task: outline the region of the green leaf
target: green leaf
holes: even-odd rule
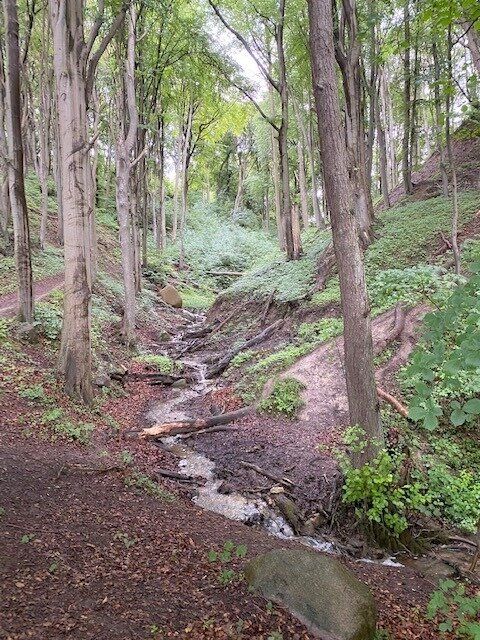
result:
[[[418,421],[424,418],[425,418],[426,412],[425,408],[417,406],[412,406],[409,408],[409,412],[408,414],[409,418],[415,421]]]
[[[463,409],[468,413],[476,415],[480,414],[480,399],[476,398],[474,398],[467,401],[464,406]]]
[[[245,557],[247,553],[247,549],[246,545],[239,545],[236,550],[236,554],[237,558],[243,558]]]
[[[216,551],[212,550],[211,549],[208,553],[208,560],[211,562],[215,562],[218,558],[218,554]]]
[[[438,426],[438,418],[433,413],[425,416],[424,422],[423,424],[424,428],[430,431],[431,431],[435,430]]]
[[[451,422],[455,427],[463,425],[465,422],[467,417],[465,413],[465,412],[460,409],[456,409],[451,413],[450,420]]]

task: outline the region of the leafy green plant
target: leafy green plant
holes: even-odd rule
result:
[[[438,589],[432,593],[427,609],[427,619],[432,620],[436,618],[441,618],[437,629],[442,633],[453,633],[455,638],[462,638],[473,640],[480,638],[480,623],[478,617],[480,613],[480,596],[469,597],[466,593],[465,586],[452,580],[445,580],[440,582]]]
[[[62,420],[58,421],[51,422],[51,427],[56,435],[61,436],[84,445],[88,444],[95,427],[94,423],[87,423],[81,422],[75,423],[69,420]]]
[[[57,305],[49,302],[38,302],[35,307],[35,324],[40,327],[43,333],[48,340],[53,341],[57,340],[60,336],[62,324],[62,311]]]
[[[31,534],[24,534],[21,538],[20,542],[23,544],[27,544],[31,542],[35,538],[35,534],[33,533],[29,533]]]
[[[10,328],[10,321],[4,318],[0,318],[0,344],[3,343],[7,342]]]
[[[432,430],[437,428],[441,419],[447,420],[457,428],[465,423],[478,424],[480,415],[480,323],[480,299],[478,295],[480,288],[480,264],[472,267],[474,274],[469,281],[458,287],[454,292],[436,312],[428,314],[424,320],[426,332],[422,342],[417,348],[403,374],[404,385],[412,394],[408,416],[413,420],[422,424],[425,429]]]
[[[130,538],[127,533],[119,531],[117,531],[114,536],[115,541],[116,540],[120,540],[124,545],[127,549],[128,549],[134,545],[138,542],[138,538],[134,537]]]
[[[155,481],[147,475],[135,470],[132,474],[125,479],[125,485],[128,487],[134,488],[144,492],[151,496],[158,498],[167,502],[171,502],[175,500],[175,497],[170,493],[164,489]]]
[[[357,517],[365,523],[380,525],[392,535],[397,536],[408,528],[408,514],[409,510],[421,508],[425,500],[422,494],[418,483],[405,484],[401,482],[400,473],[403,456],[381,449],[373,460],[359,468],[353,466],[349,457],[345,452],[340,450],[336,452],[340,467],[344,475],[343,496],[343,502],[354,506]],[[365,432],[357,426],[347,429],[344,438],[344,444],[352,451],[362,451],[365,446]]]
[[[25,388],[19,391],[19,395],[22,397],[32,401],[46,401],[46,396],[44,388],[41,384],[37,384],[30,387]]]
[[[268,397],[261,401],[259,405],[259,409],[264,412],[279,415],[284,415],[292,419],[299,409],[303,406],[303,402],[301,398],[300,392],[305,388],[303,384],[294,378],[283,378],[275,381],[271,392]]]
[[[343,320],[339,318],[325,318],[313,323],[302,323],[298,328],[298,337],[304,341],[321,343],[339,335],[343,332]]]
[[[219,566],[218,581],[224,586],[243,579],[243,575],[228,567],[229,562],[230,563],[235,559],[244,558],[247,553],[247,549],[246,545],[236,545],[233,541],[229,540],[224,543],[223,547],[220,551],[210,550],[207,555],[208,559],[211,563],[217,563]]]

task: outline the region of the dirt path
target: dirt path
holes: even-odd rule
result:
[[[64,277],[63,273],[52,276],[34,284],[34,300],[37,301],[46,297],[54,290],[62,287],[64,282]],[[17,304],[18,296],[17,291],[0,296],[0,317],[9,317],[14,316],[17,308]]]

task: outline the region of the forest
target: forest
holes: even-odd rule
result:
[[[470,0],[0,0],[0,636],[6,640],[163,640],[169,638],[285,640],[480,640],[480,3]]]

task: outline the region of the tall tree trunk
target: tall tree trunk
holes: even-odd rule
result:
[[[188,173],[190,154],[194,109],[193,101],[190,101],[188,108],[183,140],[182,150],[181,173],[181,199],[180,222],[180,228],[179,232],[180,238],[180,249],[179,266],[181,270],[185,267],[185,254],[184,239],[188,200]]]
[[[271,173],[274,190],[275,214],[276,218],[277,234],[279,246],[281,250],[285,250],[285,243],[284,222],[282,216],[282,202],[280,178],[277,133],[271,125],[270,130],[271,158]],[[269,82],[268,87],[270,114],[270,119],[275,120],[276,116],[275,96],[273,85]],[[267,52],[269,64],[269,73],[271,74],[272,70],[272,66],[269,35],[267,30]]]
[[[155,235],[156,245],[159,250],[163,250],[166,245],[166,227],[165,204],[164,168],[165,157],[164,152],[165,144],[164,121],[162,115],[159,120],[158,145],[158,203],[157,226],[156,234]]]
[[[375,125],[377,134],[377,140],[379,153],[380,177],[381,193],[386,207],[389,208],[391,205],[389,193],[388,176],[388,169],[387,150],[385,134],[382,121],[379,100],[379,94],[377,88],[374,87],[375,96],[373,101]]]
[[[280,0],[279,19],[276,30],[276,37],[277,53],[279,72],[279,92],[281,104],[281,122],[278,133],[279,162],[280,172],[281,196],[281,207],[285,241],[285,247],[287,259],[298,259],[301,254],[301,245],[299,240],[296,247],[294,243],[292,221],[292,209],[290,189],[290,176],[288,154],[288,136],[289,114],[289,105],[284,45],[283,39],[285,15],[285,0]]]
[[[466,32],[467,36],[467,44],[475,71],[480,82],[480,35],[476,28],[476,24],[466,20],[461,23],[462,29]]]
[[[447,55],[447,68],[449,85],[447,88],[445,111],[446,111],[445,123],[446,135],[446,142],[449,166],[452,183],[452,213],[451,242],[456,274],[459,275],[461,266],[460,259],[460,253],[458,245],[458,220],[459,216],[457,175],[456,164],[452,148],[451,133],[451,96],[450,89],[453,83],[452,54],[452,28],[449,23],[448,29],[447,46],[448,46]]]
[[[410,11],[409,0],[404,0],[404,12],[403,16],[404,27],[405,49],[403,68],[404,84],[403,111],[404,110],[404,125],[402,145],[402,171],[404,190],[406,194],[411,194],[413,190],[411,179],[410,144],[411,122],[411,69],[410,54],[411,40],[410,17]]]
[[[309,125],[307,131],[307,146],[311,177],[311,189],[313,210],[317,228],[321,230],[325,229],[326,225],[325,215],[322,212],[320,205],[318,191],[319,193],[319,186],[315,164],[314,128],[313,118],[309,118]]]
[[[92,400],[90,319],[91,315],[91,286],[89,280],[89,256],[86,249],[89,245],[86,239],[90,233],[87,188],[89,155],[85,151],[87,144],[87,127],[85,83],[85,71],[83,29],[83,2],[79,0],[49,0],[54,47],[54,67],[56,82],[56,103],[58,118],[58,161],[60,166],[65,256],[65,280],[63,321],[58,369],[65,381],[65,390],[69,395],[81,397],[86,403]]]
[[[346,33],[341,33],[338,38],[336,55],[342,74],[346,105],[346,137],[350,178],[353,189],[355,210],[359,232],[363,246],[368,245],[371,239],[371,229],[374,215],[368,179],[366,173],[367,161],[365,143],[362,87],[360,61],[361,49],[358,34],[357,14],[355,0],[342,0],[342,21],[345,25]]]
[[[298,175],[300,198],[301,217],[304,229],[308,228],[309,224],[308,197],[305,166],[305,152],[301,134],[298,137],[297,145],[298,167]]]
[[[16,266],[18,282],[18,315],[21,320],[29,323],[33,321],[33,299],[29,225],[27,206],[25,193],[22,137],[21,124],[20,77],[19,27],[16,0],[4,0],[4,10],[7,54],[6,63],[6,97],[7,111],[6,116],[8,136],[8,148],[9,160],[8,167],[10,200],[14,231],[14,242]]]
[[[49,30],[46,9],[43,13],[42,30],[42,38],[40,72],[39,82],[40,100],[40,115],[38,124],[40,149],[39,158],[39,174],[41,190],[41,218],[39,239],[41,249],[45,248],[48,218],[48,178],[50,167],[50,151],[49,147],[50,133],[51,97],[51,76],[49,71],[47,71],[49,61],[48,59],[48,52]]]
[[[138,113],[136,105],[134,72],[135,64],[135,29],[136,17],[133,5],[128,20],[127,53],[124,63],[123,78],[119,80],[117,102],[120,120],[116,146],[116,203],[122,259],[122,267],[124,291],[124,311],[122,331],[124,341],[128,346],[132,345],[135,339],[135,315],[136,273],[134,221],[132,217],[132,206],[131,179],[132,167],[131,156],[137,136],[138,120]],[[126,117],[124,97],[125,93],[129,119],[128,130],[125,121]]]
[[[11,211],[9,189],[8,164],[8,153],[7,140],[5,132],[6,118],[5,78],[2,47],[0,47],[0,233],[3,239],[4,248],[7,248],[9,244],[9,233],[8,229],[11,216]]]
[[[359,466],[372,460],[377,451],[377,442],[383,441],[373,364],[373,350],[369,304],[366,289],[363,262],[347,165],[347,156],[342,128],[335,62],[332,9],[330,0],[308,0],[310,31],[310,52],[312,64],[313,86],[316,105],[326,195],[330,212],[334,247],[339,276],[344,323],[345,372],[351,425],[359,425],[365,431],[367,444],[363,451],[354,455],[354,463]]]
[[[244,154],[240,151],[238,154],[238,162],[239,166],[237,191],[233,209],[233,217],[235,217],[243,206],[244,188],[245,175],[246,161]]]
[[[444,197],[449,197],[449,183],[446,165],[445,149],[443,142],[442,123],[441,125],[442,113],[442,104],[440,92],[441,84],[441,72],[440,63],[437,45],[434,38],[432,45],[432,55],[434,63],[434,92],[435,114],[435,135],[437,151],[439,155],[439,162],[442,185],[442,192]]]

